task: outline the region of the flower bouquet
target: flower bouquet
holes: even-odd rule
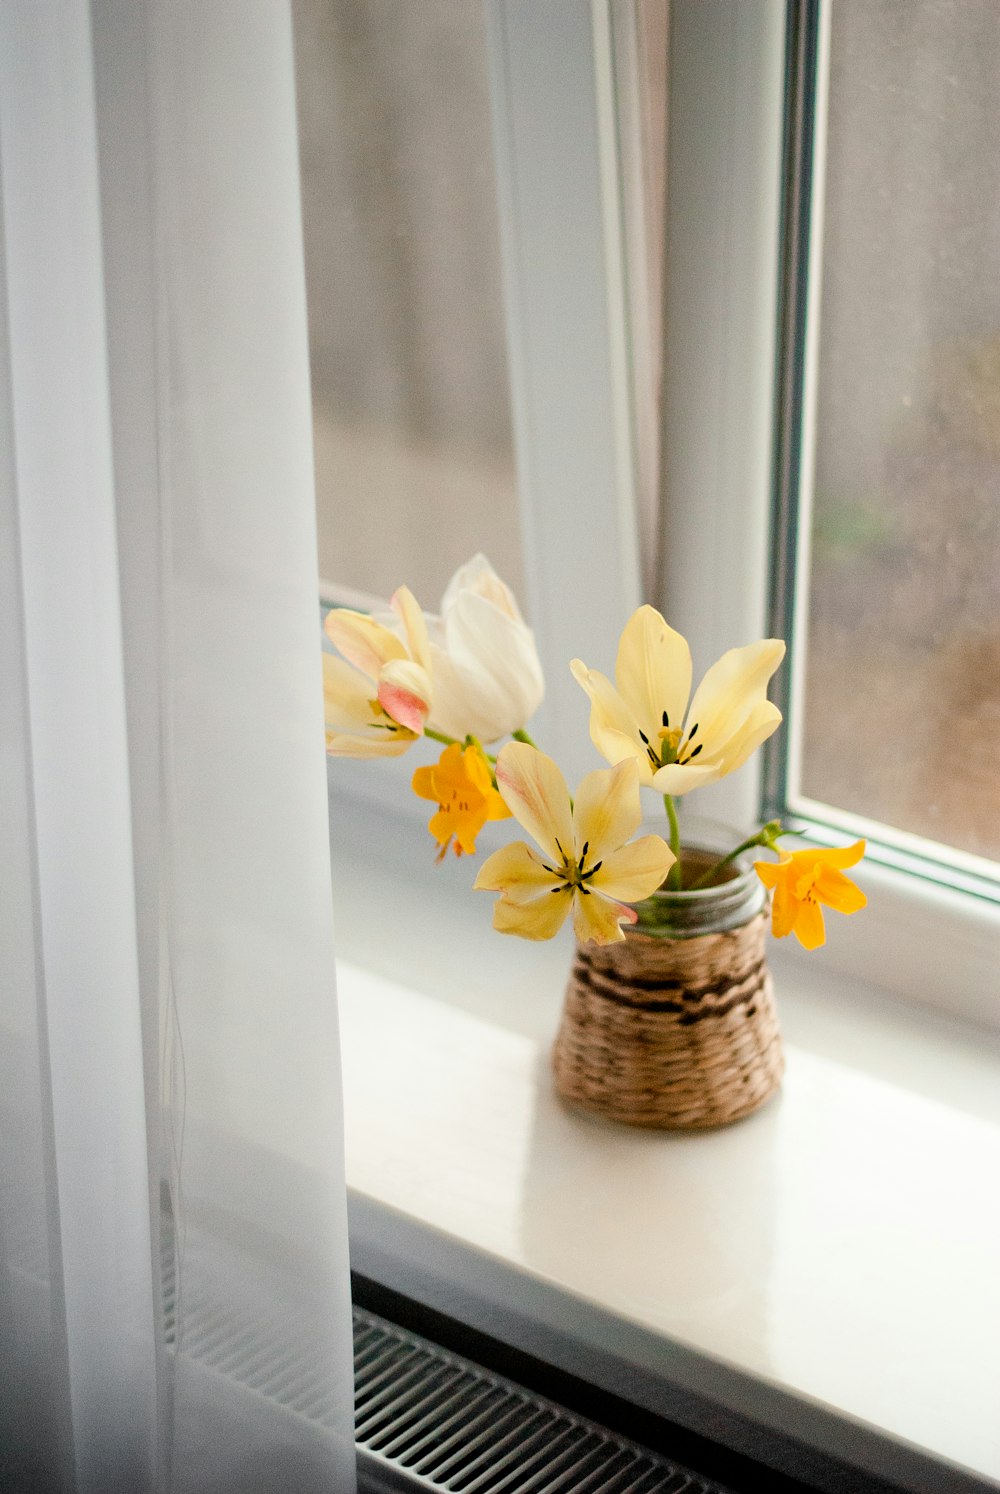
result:
[[[531,839],[511,841],[487,857],[474,881],[475,889],[495,892],[494,928],[532,941],[552,938],[570,916],[578,944],[553,1060],[558,1091],[572,1102],[634,1124],[685,1128],[720,1124],[751,1112],[778,1086],[783,1059],[763,945],[769,892],[771,931],[813,950],[824,942],[823,906],[853,914],[866,897],[844,873],[862,857],[865,845],[785,851],[782,823],[772,820],[732,847],[682,845],[675,800],[738,769],[781,723],[781,713],[765,694],[786,647],[773,639],[730,650],[709,669],[693,693],[690,646],[650,605],[640,607],[625,625],[618,646],[615,682],[575,658],[569,667],[590,701],[590,737],[609,767],[587,773],[572,794],[556,762],[537,746],[526,729],[545,691],[533,637],[510,590],[480,554],[456,571],[437,615],[424,613],[406,586],[396,591],[384,616],[335,608],[323,625],[339,656],[323,654],[328,753],[335,756],[400,756],[422,740],[441,747],[437,762],[416,768],[412,790],[436,807],[427,824],[438,854],[472,855],[486,822],[514,818]],[[640,834],[642,789],[654,791],[663,807],[665,834]],[[752,860],[755,849],[778,858]]]

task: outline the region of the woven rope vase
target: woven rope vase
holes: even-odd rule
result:
[[[752,1113],[778,1089],[784,1064],[771,978],[765,959],[766,894],[751,868],[743,867],[720,887],[689,893],[659,892],[638,907],[639,921],[620,943],[577,945],[553,1056],[556,1091],[564,1100],[613,1120],[635,1126],[670,1129],[700,1129],[728,1124]],[[692,865],[712,862],[700,852],[684,852],[686,875],[693,881]]]

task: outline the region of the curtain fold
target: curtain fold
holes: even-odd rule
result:
[[[0,155],[7,355],[0,376],[0,526],[0,715],[4,849],[0,895],[0,1354],[0,1483],[85,1491],[350,1491],[354,1481],[350,1310],[326,811],[309,402],[290,17],[276,0],[14,0],[0,12]]]

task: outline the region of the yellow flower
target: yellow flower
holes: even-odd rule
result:
[[[780,862],[757,862],[754,869],[766,887],[773,889],[772,930],[775,937],[783,937],[793,932],[806,950],[815,949],[825,943],[825,930],[821,904],[848,915],[866,907],[866,895],[843,872],[843,868],[855,865],[863,856],[866,844],[863,839],[846,848],[813,848],[791,854],[782,852]]]
[[[734,772],[776,728],[782,719],[779,709],[766,699],[766,686],[784,656],[785,646],[780,640],[766,640],[727,652],[708,670],[688,705],[693,670],[687,641],[668,625],[658,611],[647,605],[637,609],[621,634],[616,663],[616,689],[603,673],[588,669],[578,658],[571,663],[572,673],[591,698],[590,734],[595,746],[611,764],[631,758],[638,763],[641,783],[675,797]]]
[[[635,922],[637,915],[626,903],[641,900],[660,886],[674,859],[666,843],[654,834],[625,845],[641,822],[638,767],[631,758],[608,770],[598,770],[583,777],[573,803],[564,778],[554,761],[532,746],[513,742],[502,748],[497,761],[497,783],[514,816],[541,848],[541,857],[523,840],[504,847],[487,858],[476,879],[475,888],[502,892],[494,910],[494,928],[536,941],[553,937],[571,910],[578,939],[604,945],[624,938],[619,921]]]
[[[426,623],[416,600],[406,587],[401,587],[390,601],[400,632],[365,614],[345,609],[331,610],[324,623],[325,632],[344,658],[323,654],[327,753],[358,757],[395,756],[405,752],[422,733],[431,702],[430,662]]]
[[[455,742],[447,747],[436,765],[417,769],[412,780],[413,791],[420,797],[438,803],[438,810],[429,821],[428,829],[439,845],[438,862],[442,859],[454,837],[456,855],[475,853],[475,838],[485,822],[510,817],[510,811],[493,785],[490,768],[480,749],[473,744],[463,748]]]

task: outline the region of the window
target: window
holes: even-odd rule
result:
[[[1000,355],[995,91],[1000,69],[1000,16],[992,3],[907,5],[839,0],[801,43],[815,50],[816,87],[803,96],[797,170],[813,183],[789,277],[807,274],[810,286],[787,333],[804,354],[804,397],[787,437],[798,449],[786,474],[784,539],[794,554],[777,601],[796,656],[788,692],[792,729],[776,771],[778,796],[804,817],[870,835],[883,859],[903,858],[919,873],[1000,900],[1000,781],[995,744],[1000,715],[1000,453],[997,418]]]
[[[831,102],[829,136],[823,137],[826,91],[853,77],[852,49],[872,50],[855,34],[831,51],[828,7],[686,0],[658,6],[531,7],[486,0],[484,18],[524,597],[539,643],[549,691],[538,734],[572,776],[594,766],[583,699],[565,665],[574,654],[609,669],[621,623],[645,594],[694,642],[697,670],[736,642],[794,628],[784,752],[700,794],[697,810],[741,826],[776,808],[820,839],[867,832],[876,849],[867,868],[870,914],[831,932],[825,965],[996,1022],[1000,913],[957,858],[984,850],[956,837],[950,863],[916,858],[904,843],[916,823],[837,774],[860,729],[840,727],[839,747],[827,748],[822,712],[841,722],[845,697],[821,690],[837,654],[821,624],[846,545],[879,542],[830,462],[840,454],[830,435],[812,444],[827,402],[853,387],[843,337],[824,348],[815,312],[828,286],[819,256],[825,138],[835,144],[857,110],[850,97]],[[985,402],[985,430],[965,435],[964,478],[970,485],[987,458],[989,360],[983,354],[981,387],[964,395],[953,419],[966,432],[974,405]],[[871,730],[861,757],[868,763],[920,735],[919,693],[908,723],[888,717]],[[895,66],[913,28],[892,27],[893,9],[844,2],[845,26],[883,23]],[[842,153],[824,180],[852,212],[855,168]],[[994,523],[988,473],[973,496],[969,525]],[[666,133],[666,186],[650,168]],[[776,474],[787,501],[777,524],[771,521]],[[952,65],[938,60],[936,76],[945,90]],[[980,572],[987,604],[995,563]],[[856,276],[846,267],[839,277],[853,295]]]
[[[413,7],[390,0],[294,0],[305,253],[309,307],[320,561],[324,594],[388,596],[404,577],[428,606],[436,603],[451,572],[479,548],[487,551],[500,573],[520,591],[522,572],[503,308],[484,12],[462,0],[431,0]]]

